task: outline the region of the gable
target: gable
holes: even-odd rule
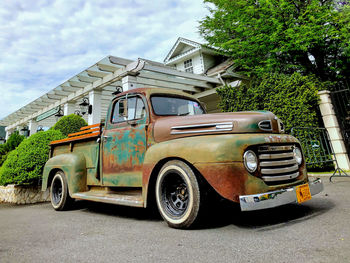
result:
[[[180,57],[185,54],[191,53],[202,48],[201,44],[200,44],[196,42],[179,37],[178,39],[164,60],[165,65],[166,64],[172,60],[176,59],[176,58]]]

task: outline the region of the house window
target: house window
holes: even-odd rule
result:
[[[192,59],[191,59],[184,61],[184,66],[185,72],[188,72],[193,73],[193,70]]]

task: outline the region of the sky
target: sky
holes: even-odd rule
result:
[[[202,0],[103,0],[21,0],[0,0],[0,119],[19,109],[105,57],[111,55],[131,59],[144,58],[162,62],[179,36],[199,42],[204,43],[198,32],[199,20],[203,19],[209,12]]]

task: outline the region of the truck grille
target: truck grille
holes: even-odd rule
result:
[[[293,153],[294,145],[274,146],[269,145],[266,145],[258,147],[258,156],[260,165],[260,169],[261,177],[266,183],[271,185],[281,183],[290,182],[296,179],[299,175],[299,167]]]

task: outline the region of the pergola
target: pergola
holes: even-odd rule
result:
[[[84,116],[88,123],[92,124],[100,122],[106,114],[110,102],[117,87],[122,87],[124,91],[131,89],[145,86],[169,88],[179,89],[192,94],[206,103],[210,102],[216,95],[215,88],[224,84],[220,78],[205,76],[179,71],[160,63],[144,59],[131,60],[112,56],[108,56],[85,70],[66,81],[37,99],[4,118],[0,121],[0,125],[6,126],[7,137],[14,130],[27,125],[31,134],[36,132],[38,125],[51,126],[57,121],[53,115],[46,118],[43,117],[46,113],[62,109],[65,115],[75,113],[84,98],[88,98],[89,104],[93,107],[92,113]],[[209,103],[208,107],[212,112],[217,106]]]

